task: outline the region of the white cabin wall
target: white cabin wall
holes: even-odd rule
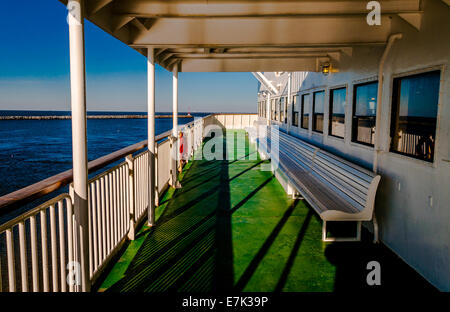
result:
[[[387,58],[384,68],[384,80],[382,102],[382,115],[380,127],[382,152],[379,157],[379,172],[382,177],[376,200],[376,212],[380,226],[380,236],[382,241],[435,286],[444,291],[450,291],[450,139],[450,101],[449,97],[450,79],[448,64],[450,57],[450,7],[440,0],[428,0],[423,2],[424,13],[420,32],[399,17],[393,16],[391,33],[403,33],[403,38],[395,42]],[[290,133],[357,163],[371,169],[373,160],[373,147],[365,146],[351,141],[351,129],[353,98],[353,85],[366,81],[377,80],[378,64],[385,47],[380,45],[372,47],[354,47],[352,56],[343,54],[337,68],[339,73],[332,73],[326,76],[320,73],[309,72],[303,81],[304,72],[297,72],[293,74],[292,93],[303,94],[325,89],[324,133],[320,134],[293,126],[288,127]],[[431,163],[389,152],[391,105],[393,77],[410,74],[433,69],[441,69],[441,78],[435,152],[435,161]],[[340,139],[328,135],[329,105],[329,90],[343,86],[347,87],[347,100],[345,122],[345,139]],[[286,125],[278,122],[273,122],[286,130]]]

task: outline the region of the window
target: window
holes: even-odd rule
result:
[[[267,117],[266,112],[267,100],[266,100],[262,102],[262,115],[263,117]]]
[[[301,117],[301,128],[308,129],[309,129],[309,123],[310,103],[310,94],[303,94],[302,97]]]
[[[330,106],[329,133],[330,135],[342,138],[344,138],[345,130],[345,118],[346,96],[346,88],[341,88],[337,89],[331,90],[330,95]]]
[[[323,124],[324,108],[324,104],[325,92],[323,91],[317,91],[319,92],[314,92],[313,97],[313,119],[312,130],[318,132],[322,133],[323,131]]]
[[[299,111],[298,102],[298,95],[294,95],[292,101],[292,125],[294,126],[298,126]]]
[[[278,106],[279,99],[274,99],[275,107],[274,109],[275,113],[274,120],[278,120],[279,107]]]
[[[286,97],[288,96],[284,97],[284,123],[288,124],[287,123],[288,115],[287,110],[288,112],[288,100],[287,102],[288,97]]]
[[[281,98],[279,98],[276,100],[277,104],[277,119],[275,120],[280,121],[281,121],[281,112],[282,114],[281,105]]]
[[[285,99],[286,98],[282,97],[280,99],[280,121],[283,122],[284,122],[285,118]]]
[[[374,142],[375,131],[377,96],[378,82],[371,82],[355,86],[354,95],[353,120],[352,121],[352,141],[368,145],[373,146]]]
[[[276,118],[275,102],[275,99],[272,99],[271,102],[272,112],[271,116],[271,120],[275,120]]]
[[[426,73],[394,79],[393,90],[393,96],[391,118],[391,142],[390,151],[402,154],[423,160],[432,162],[434,158],[434,151],[435,143],[437,114],[439,93],[440,71],[434,71]]]

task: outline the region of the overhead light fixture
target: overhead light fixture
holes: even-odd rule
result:
[[[322,72],[324,75],[328,75],[329,74],[331,70],[331,66],[330,63],[326,63],[321,66]]]

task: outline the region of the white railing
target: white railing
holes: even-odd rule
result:
[[[68,194],[63,194],[0,226],[0,245],[6,244],[6,275],[0,274],[0,291],[8,291],[12,292],[19,291],[25,292],[30,291],[58,292],[75,291],[75,285],[68,285],[66,280],[68,273],[67,264],[75,260],[74,238],[76,237],[72,201]],[[3,262],[0,260],[0,269],[2,269]],[[4,284],[8,288],[3,288]]]
[[[89,215],[89,267],[90,277],[93,282],[96,280],[101,270],[108,260],[120,246],[120,244],[126,237],[130,229],[130,223],[132,216],[130,215],[131,207],[131,194],[129,177],[133,177],[127,162],[123,162],[90,180],[88,184],[88,189],[89,199],[88,203]]]
[[[125,156],[125,161],[96,176],[88,181],[88,199],[89,243],[88,250],[82,250],[78,239],[77,224],[73,206],[73,189],[70,185],[70,194],[62,194],[0,226],[0,291],[35,291],[69,292],[81,291],[80,261],[82,252],[89,252],[89,277],[92,284],[96,281],[108,263],[117,253],[128,239],[133,240],[135,231],[147,214],[149,199],[149,154],[148,149],[134,156],[130,154],[145,148],[145,143],[141,142],[89,163],[89,170],[95,171]],[[239,129],[252,126],[257,114],[233,115],[221,114],[207,116],[179,128],[185,135],[184,142],[188,158],[194,155],[195,150],[202,145],[204,127],[209,124],[218,124],[224,127]],[[155,191],[157,204],[159,195],[169,186],[173,164],[171,156],[178,153],[177,139],[166,133],[157,137],[156,160]],[[26,188],[0,198],[0,207],[8,207],[8,202],[12,204],[36,198],[37,194],[45,194],[48,189],[55,190],[57,185],[61,186],[71,178],[71,172],[67,171]]]
[[[147,212],[149,192],[148,191],[148,179],[149,175],[148,164],[148,150],[147,150],[139,154],[134,157],[134,191],[135,197],[134,208],[134,212],[136,223],[140,223],[141,220],[145,217]]]
[[[218,124],[222,126],[227,129],[244,129],[247,127],[253,127],[255,121],[257,121],[258,117],[256,114],[215,114],[209,116],[205,118],[205,126],[208,124]]]

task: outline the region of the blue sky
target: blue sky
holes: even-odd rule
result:
[[[69,54],[68,29],[65,6],[56,0],[43,0],[37,1],[27,0],[25,1],[0,1],[0,94],[0,110],[70,110]],[[88,22],[85,28],[86,48],[87,100],[88,110],[133,111],[146,111],[146,58]],[[179,73],[179,111],[236,112],[255,112],[257,81],[250,73]],[[171,111],[172,103],[172,74],[157,65],[156,76],[156,111]]]

